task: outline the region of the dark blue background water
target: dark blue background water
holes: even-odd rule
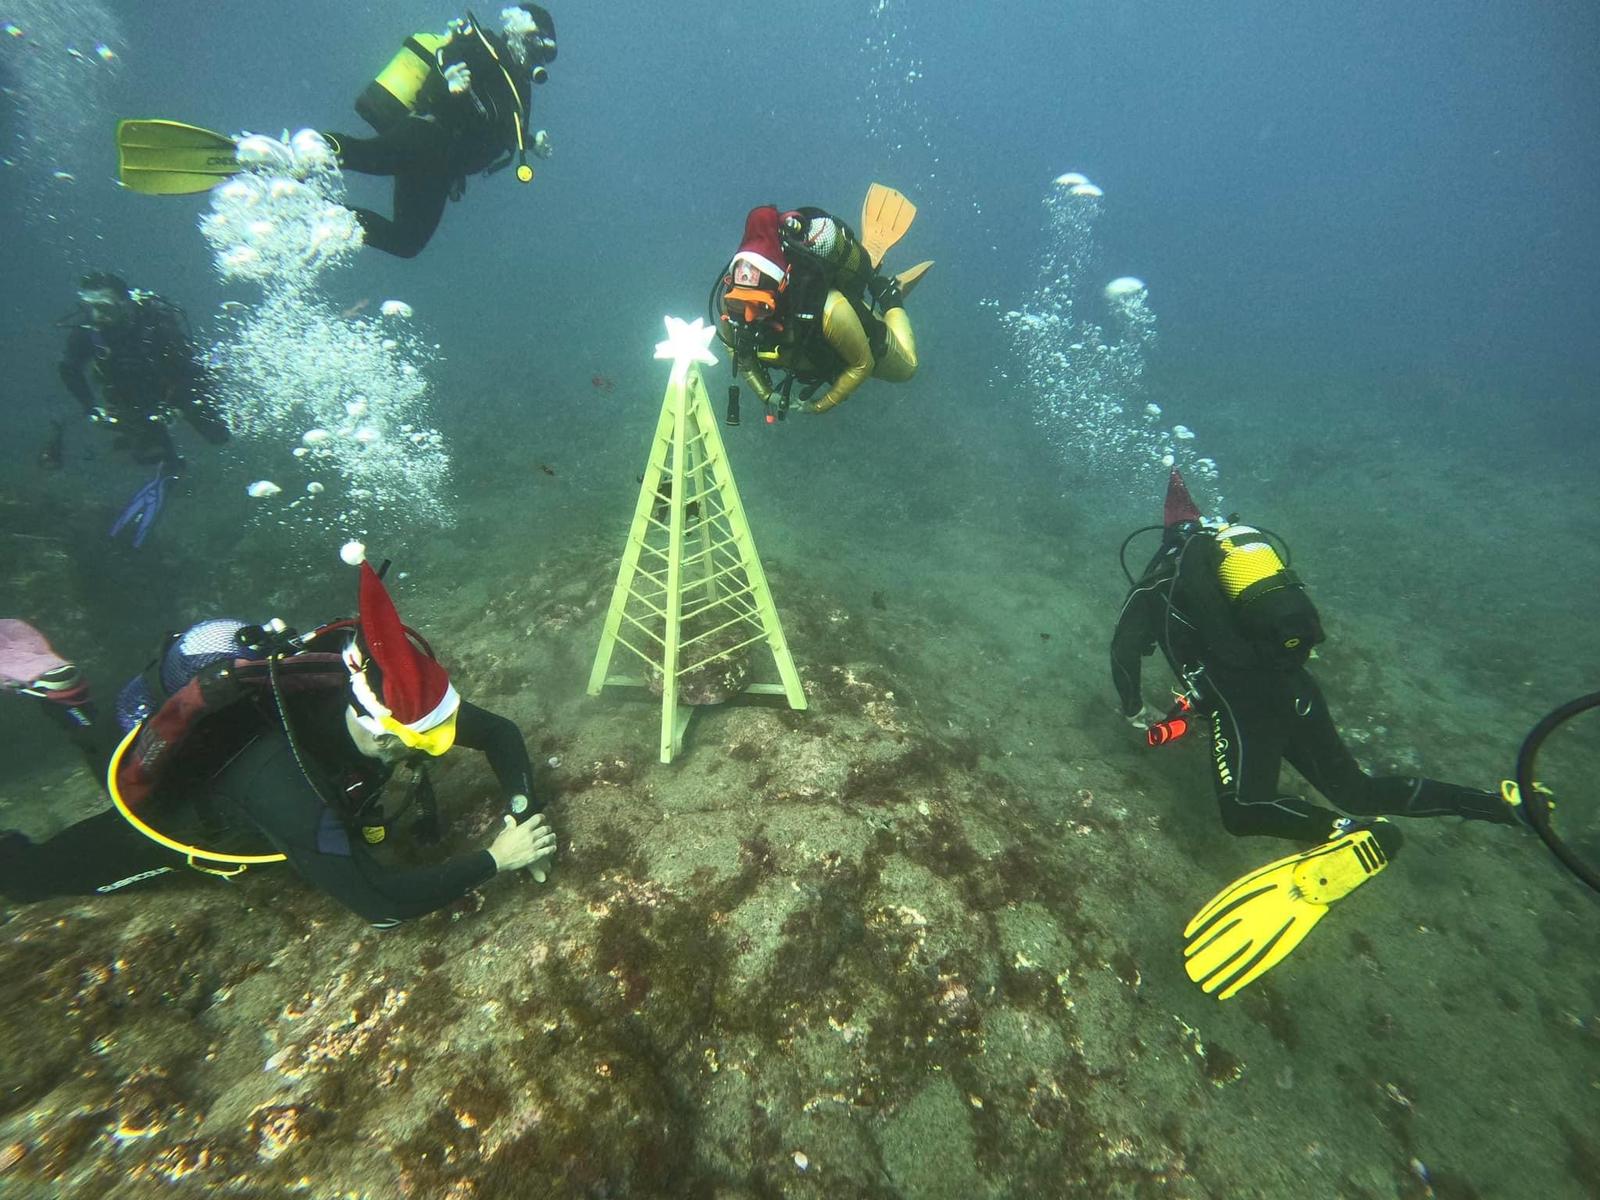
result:
[[[1600,10],[1580,3],[1423,5],[1141,4],[888,5],[830,0],[799,10],[633,4],[556,7],[562,51],[536,109],[558,150],[531,190],[502,177],[475,182],[422,260],[404,265],[369,255],[341,286],[420,299],[476,293],[455,327],[429,303],[440,335],[457,353],[490,353],[471,339],[515,340],[526,353],[602,363],[610,345],[652,340],[663,309],[693,313],[750,204],[817,202],[852,214],[869,176],[897,184],[924,204],[917,248],[939,258],[941,287],[927,289],[928,325],[969,319],[980,295],[1011,302],[1031,285],[1040,232],[1039,198],[1055,173],[1082,169],[1107,190],[1106,267],[1149,279],[1169,353],[1228,362],[1265,358],[1362,374],[1431,369],[1557,388],[1594,369],[1600,354],[1594,286],[1600,262],[1592,199],[1600,182],[1596,129]],[[349,103],[410,29],[441,27],[448,5],[220,6],[159,3],[115,7],[126,33],[116,89],[121,111],[104,113],[102,174],[81,179],[62,218],[97,217],[108,234],[99,260],[157,288],[195,296],[210,278],[191,203],[118,194],[108,183],[115,115],[170,115],[225,129],[310,125],[359,131]],[[4,242],[3,324],[16,368],[33,375],[11,338],[64,305],[73,271],[13,221]],[[894,53],[923,72],[915,82],[874,80],[863,44],[892,30]],[[930,140],[898,150],[866,136],[866,104],[886,107],[889,127]],[[357,180],[356,194],[377,199],[383,186]]]

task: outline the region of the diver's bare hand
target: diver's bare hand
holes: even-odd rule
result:
[[[511,815],[505,816],[503,827],[488,848],[499,872],[531,867],[536,881],[544,882],[556,849],[556,836],[541,812],[519,825]]]

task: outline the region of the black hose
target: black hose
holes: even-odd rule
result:
[[[1287,540],[1274,531],[1260,525],[1251,526],[1276,543],[1282,550],[1280,557],[1285,568],[1292,566],[1292,551]]]
[[[1144,533],[1155,530],[1164,530],[1166,526],[1159,524],[1152,524],[1134,530],[1123,541],[1119,549],[1119,563],[1131,588],[1136,582],[1127,567],[1125,557],[1127,548],[1136,537]]]
[[[719,293],[724,289],[724,282],[727,272],[726,266],[719,268],[713,284],[708,294],[707,305],[707,311],[708,323],[715,327],[719,322]]]
[[[1595,692],[1564,704],[1543,718],[1526,737],[1519,751],[1516,766],[1516,779],[1523,806],[1533,828],[1557,859],[1580,880],[1600,894],[1600,872],[1577,855],[1558,838],[1552,827],[1549,801],[1536,789],[1534,779],[1534,763],[1538,752],[1549,735],[1573,717],[1600,706],[1600,692]]]

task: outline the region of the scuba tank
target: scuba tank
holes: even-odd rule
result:
[[[452,39],[450,34],[417,33],[409,37],[380,73],[368,84],[355,103],[355,111],[380,134],[435,98],[439,89],[445,86],[437,64],[437,54]]]
[[[1287,567],[1263,532],[1248,525],[1229,523],[1214,533],[1218,554],[1217,579],[1245,635],[1267,649],[1268,657],[1297,664],[1306,660],[1311,649],[1325,638],[1319,615],[1299,577]]]
[[[803,208],[785,214],[782,232],[784,248],[793,256],[801,256],[820,268],[827,285],[849,296],[859,295],[874,271],[866,252],[853,232],[842,220],[818,208]]]

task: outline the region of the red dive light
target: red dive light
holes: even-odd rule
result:
[[[1186,694],[1174,694],[1174,704],[1166,718],[1149,726],[1146,731],[1147,743],[1152,747],[1168,744],[1182,738],[1190,731],[1191,723],[1187,714],[1193,711],[1193,704]]]
[[[1167,744],[1186,735],[1189,730],[1190,722],[1185,718],[1176,716],[1151,725],[1146,731],[1148,744],[1153,747]]]

